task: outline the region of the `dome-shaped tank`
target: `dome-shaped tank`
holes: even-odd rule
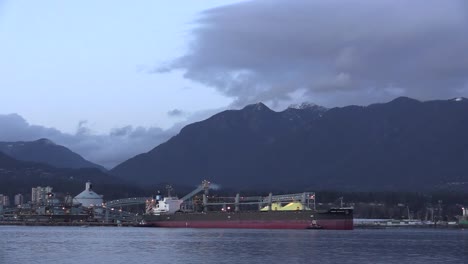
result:
[[[75,204],[82,204],[83,207],[88,207],[101,206],[103,202],[103,196],[96,193],[92,190],[92,185],[90,181],[86,182],[86,189],[82,192],[76,196],[74,197],[73,202]]]

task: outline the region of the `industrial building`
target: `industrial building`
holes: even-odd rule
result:
[[[86,182],[85,190],[76,196],[75,196],[73,200],[73,204],[81,204],[81,206],[88,208],[98,206],[102,206],[103,202],[103,196],[98,194],[92,190],[92,185],[90,181]]]

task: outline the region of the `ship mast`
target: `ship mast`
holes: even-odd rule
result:
[[[166,189],[168,194],[168,197],[171,197],[171,192],[173,189],[174,188],[170,185],[166,185]]]
[[[203,209],[206,213],[208,209],[207,205],[208,203],[208,195],[210,186],[210,182],[206,180],[205,179],[202,183],[203,191],[204,189],[203,200]]]

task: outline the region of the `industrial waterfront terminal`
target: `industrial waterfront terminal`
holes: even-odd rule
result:
[[[181,198],[171,195],[172,187],[167,185],[167,196],[159,193],[151,197],[136,197],[105,201],[103,196],[94,191],[92,183],[87,181],[83,191],[75,196],[68,195],[57,195],[50,186],[43,187],[39,186],[31,189],[31,201],[23,202],[23,195],[15,195],[14,206],[9,206],[7,197],[1,197],[0,212],[0,225],[42,225],[79,226],[83,225],[110,226],[182,227],[191,228],[256,228],[279,229],[338,229],[404,227],[468,227],[468,212],[467,208],[462,208],[462,215],[458,217],[458,221],[447,222],[441,221],[409,219],[353,219],[353,206],[336,206],[328,208],[317,208],[315,193],[311,192],[275,195],[271,193],[266,196],[242,196],[238,194],[233,197],[210,196],[209,190],[213,188],[209,181],[204,181],[191,192]]]
[[[144,202],[147,199],[135,198],[104,202],[103,196],[96,193],[92,187],[92,183],[88,181],[85,185],[85,189],[74,197],[68,194],[61,197],[53,192],[53,187],[48,186],[44,187],[39,186],[32,188],[31,195],[31,201],[27,202],[23,202],[23,195],[15,195],[15,206],[9,206],[3,202],[0,206],[0,224],[48,225],[80,225],[84,224],[95,225],[120,225],[133,223],[137,221],[137,214],[129,212],[123,210],[121,207]],[[129,200],[135,201],[131,204]],[[108,208],[107,204],[111,205]]]

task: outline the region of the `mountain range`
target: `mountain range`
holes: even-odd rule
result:
[[[28,161],[47,164],[59,168],[97,168],[103,171],[107,170],[103,167],[85,159],[78,154],[63,146],[56,144],[48,139],[43,138],[35,141],[3,142],[0,142],[0,151],[18,160],[24,161]]]
[[[404,190],[465,189],[468,184],[468,108],[468,99],[462,98],[421,102],[404,96],[389,102],[364,106],[350,106],[327,109],[313,105],[289,108],[277,113],[261,103],[247,106],[240,110],[230,110],[219,113],[203,121],[191,124],[183,128],[179,134],[148,152],[135,156],[112,169],[109,173],[142,186],[165,182],[194,185],[207,179],[227,187],[242,189],[309,189],[322,190],[331,189],[356,191],[369,190]]]
[[[50,165],[34,162],[20,161],[0,152],[0,193],[10,196],[20,193],[24,194],[30,199],[29,195],[32,187],[41,186],[52,186],[56,192],[65,193],[69,193],[75,195],[81,192],[84,188],[86,181],[90,180],[94,183],[95,189],[98,193],[103,194],[106,199],[114,199],[118,198],[139,196],[144,194],[144,190],[105,173],[96,168],[82,168],[78,169],[62,168],[57,168]]]
[[[168,183],[188,189],[206,179],[219,184],[224,188],[261,191],[276,190],[290,191],[296,190],[391,191],[468,190],[468,100],[464,98],[421,102],[410,98],[400,97],[390,102],[365,106],[348,106],[329,109],[311,104],[290,107],[277,113],[261,103],[249,105],[242,109],[224,111],[205,120],[188,125],[181,130],[179,134],[148,152],[136,156],[120,164],[108,172],[102,167],[86,160],[74,152],[47,139],[42,139],[30,142],[0,142],[0,193],[11,194],[21,192],[29,193],[31,187],[38,185],[52,185],[57,190],[73,193],[81,190],[85,181],[92,180],[107,198],[142,194]]]

